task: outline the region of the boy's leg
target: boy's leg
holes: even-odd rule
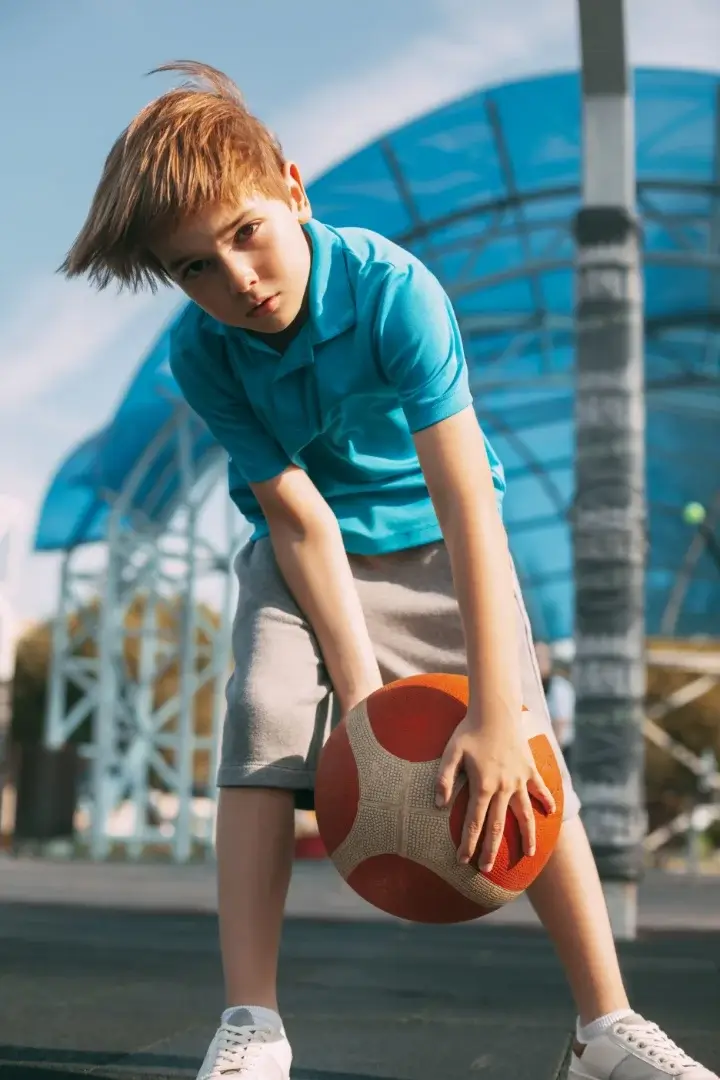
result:
[[[581,1024],[587,1024],[601,1016],[629,1008],[601,883],[585,831],[579,816],[564,821],[556,848],[544,871],[528,891],[528,896],[540,920],[552,940],[565,971],[575,1000]]]
[[[227,688],[227,710],[218,775],[219,797],[216,845],[220,938],[227,1007],[198,1074],[198,1080],[206,1080],[221,1074],[248,1076],[248,1080],[288,1080],[292,1054],[279,1014],[276,983],[280,936],[293,856],[295,794],[313,788],[317,757],[323,741],[331,707],[330,687],[314,635],[293,601],[275,563],[270,542],[261,540],[240,551],[235,566],[239,581],[238,607],[233,630],[234,671]]]
[[[294,794],[313,787],[317,755],[322,744],[331,706],[329,682],[314,635],[291,596],[277,566],[269,539],[245,547],[234,562],[239,584],[237,611],[233,628],[234,669],[227,688],[227,709],[218,774],[220,791],[217,832],[218,896],[221,947],[228,1006],[243,1004],[277,1007],[275,982],[280,935],[294,848]]]
[[[566,761],[552,730],[534,648],[532,632],[519,585],[516,580],[516,595],[519,653],[524,700],[530,711],[537,716],[546,715],[548,732],[555,745],[557,759],[563,773],[565,796],[565,818],[556,848],[544,871],[528,891],[528,897],[554,945],[566,973],[581,1024],[587,1024],[599,1017],[629,1008],[615,943],[601,883],[585,831],[579,816],[579,801],[573,787]]]
[[[566,817],[554,855],[528,894],[564,965],[582,1023],[628,1006],[602,889],[583,828],[578,816],[579,803],[550,721],[535,656],[532,634],[518,586],[517,591],[518,648],[522,675],[524,702],[532,715],[547,717],[547,734],[554,746],[563,775]],[[455,598],[450,563],[444,545],[431,545],[426,548],[371,560],[352,559],[371,635],[386,669],[395,677],[430,670],[465,673],[464,639]]]
[[[294,800],[292,791],[246,787],[220,789],[217,828],[218,909],[221,947],[227,1005],[251,1004],[278,1011],[276,984],[279,947],[284,909],[291,872],[294,843]]]
[[[579,803],[564,759],[553,732],[538,670],[529,622],[518,585],[516,591],[518,642],[525,703],[533,716],[546,718],[546,732],[554,747],[563,778],[565,794],[565,820],[555,852],[528,895],[555,946],[573,994],[585,1043],[576,1042],[569,1075],[574,1080],[660,1080],[671,1075],[684,1080],[719,1080],[715,1075],[692,1061],[655,1026],[630,1011],[599,876],[579,814]],[[444,545],[437,544],[389,556],[351,559],[368,626],[385,677],[396,678],[432,671],[465,673],[464,637],[455,598],[450,564]]]
[[[578,813],[580,805],[548,715],[546,733],[555,746],[566,795],[566,817],[556,848],[541,877],[528,892],[528,897],[554,944],[564,968],[583,1024],[618,1009],[626,1009],[628,1004],[602,888]],[[434,544],[421,549],[375,558],[351,558],[370,633],[386,674],[395,678],[421,671],[465,672],[464,638],[453,587],[450,563],[444,545]],[[536,666],[532,634],[518,586],[517,597],[518,647],[525,703],[533,715],[548,714],[540,674]]]

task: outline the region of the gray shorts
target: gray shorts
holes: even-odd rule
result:
[[[219,787],[258,786],[295,790],[298,806],[311,806],[317,760],[326,736],[337,718],[331,686],[314,632],[289,593],[275,560],[270,540],[262,539],[243,547],[234,562],[240,588],[233,632],[234,670],[227,687],[227,708],[218,778]],[[384,681],[430,672],[466,673],[466,659],[463,630],[445,544],[435,543],[382,556],[348,556],[351,568]],[[535,655],[531,631],[519,585],[516,580],[517,629],[524,702],[554,746],[563,776],[566,818],[577,815],[580,804],[551,725]]]

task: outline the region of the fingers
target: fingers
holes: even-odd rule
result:
[[[468,863],[477,849],[487,818],[488,810],[493,797],[491,792],[485,793],[477,789],[476,785],[470,782],[468,805],[464,822],[462,835],[458,851],[458,861],[464,864]],[[499,834],[502,839],[502,827]]]
[[[462,757],[462,751],[451,742],[447,746],[439,766],[435,789],[435,797],[436,805],[440,810],[449,803]]]
[[[510,807],[517,820],[521,836],[523,853],[528,856],[534,856],[536,851],[536,824],[534,810],[527,788],[517,792],[511,801]]]
[[[479,869],[488,872],[492,870],[502,842],[510,797],[509,793],[498,791],[491,800],[486,814],[484,836],[478,863]]]
[[[527,790],[540,801],[547,813],[552,814],[556,812],[556,803],[554,798],[539,772],[536,769],[528,782]]]
[[[493,868],[502,844],[508,809],[511,809],[518,823],[524,855],[531,857],[536,854],[536,815],[532,800],[537,800],[546,814],[556,813],[556,800],[537,769],[527,761],[523,779],[511,768],[489,769],[479,769],[477,759],[485,759],[476,747],[476,754],[467,753],[460,739],[452,738],[439,764],[435,787],[436,806],[441,810],[449,805],[461,768],[468,783],[469,799],[457,856],[459,864],[468,864],[478,852],[477,865],[481,871],[490,872]]]

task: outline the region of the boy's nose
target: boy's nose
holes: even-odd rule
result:
[[[234,261],[227,266],[227,273],[228,285],[233,292],[244,294],[248,292],[257,284],[258,278],[252,267]]]

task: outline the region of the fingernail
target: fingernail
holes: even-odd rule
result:
[[[529,851],[529,856],[532,857],[536,854],[536,850],[535,846],[532,846]]]
[[[493,863],[491,862],[486,862],[480,867],[483,871],[487,872],[491,871],[493,867]]]
[[[443,808],[444,804],[444,796],[438,793],[435,798],[435,804],[438,809]]]

